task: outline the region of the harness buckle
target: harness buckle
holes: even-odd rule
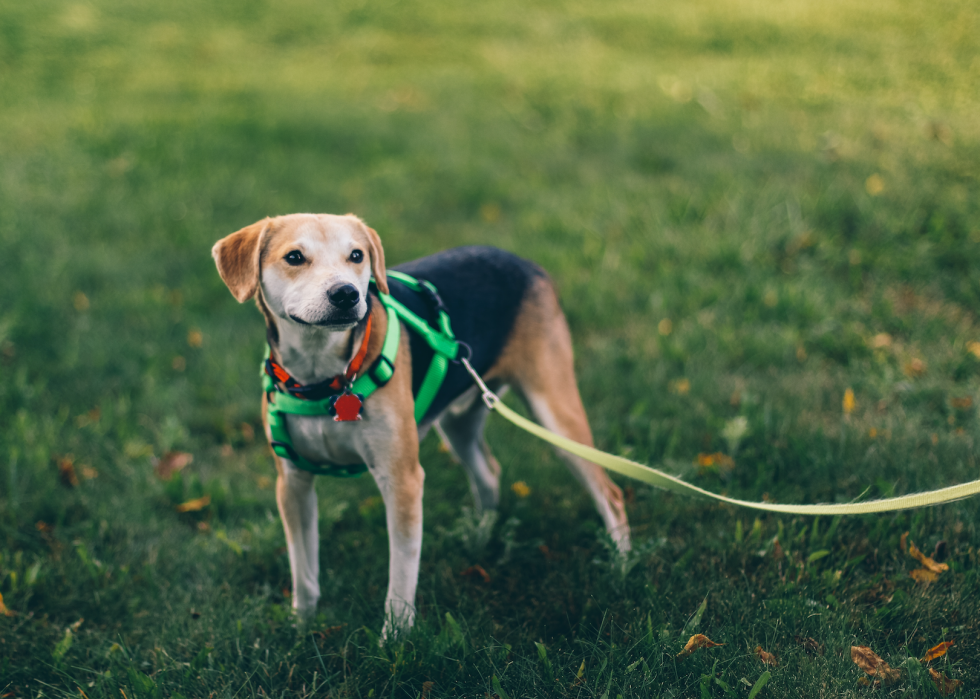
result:
[[[473,353],[471,346],[467,343],[461,340],[455,339],[456,344],[466,350],[466,356],[464,357],[457,354],[457,358],[448,360],[455,364],[460,364],[464,361],[468,362],[472,361]]]

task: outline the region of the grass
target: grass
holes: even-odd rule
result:
[[[421,448],[427,483],[418,625],[409,639],[378,648],[388,552],[382,507],[370,480],[319,480],[323,601],[311,632],[296,633],[288,611],[289,568],[271,486],[274,470],[260,433],[257,368],[264,336],[255,308],[235,304],[214,270],[208,251],[216,239],[270,213],[356,211],[380,232],[393,262],[463,243],[493,243],[534,259],[553,273],[575,337],[580,384],[600,447],[663,467],[709,489],[752,500],[816,502],[900,494],[977,479],[980,268],[980,132],[976,3],[875,2],[524,3],[354,2],[139,3],[123,0],[77,4],[42,0],[0,6],[0,486],[0,593],[14,616],[0,616],[0,695],[7,697],[482,696],[519,697],[746,696],[767,669],[753,653],[757,645],[779,657],[758,697],[937,693],[915,659],[944,639],[956,643],[933,667],[962,682],[964,697],[980,687],[979,503],[974,499],[927,510],[839,520],[760,516],[625,483],[637,551],[626,562],[616,559],[585,494],[545,447],[494,418],[488,437],[504,468],[504,498],[495,524],[473,520],[465,477],[430,436]],[[879,691],[859,685],[850,645],[867,645],[904,673],[901,684]],[[898,548],[905,531],[927,554],[942,540],[951,570],[927,587],[908,576],[916,564]],[[175,450],[194,454],[194,462],[166,483],[154,477],[153,460]],[[695,631],[725,645],[676,658]],[[734,469],[697,467],[699,453],[732,456]],[[174,505],[207,494],[212,503],[200,512],[177,513]],[[57,464],[69,461],[79,484],[63,483]],[[746,420],[741,440],[723,436],[737,417]],[[856,396],[852,413],[841,410],[846,388]],[[823,650],[812,654],[796,638],[813,638]],[[461,572],[482,565],[491,580]]]

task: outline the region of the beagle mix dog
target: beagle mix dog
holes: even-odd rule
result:
[[[378,291],[390,294],[424,318],[429,313],[420,295],[387,276],[380,236],[355,216],[296,214],[263,219],[216,242],[212,251],[219,274],[239,303],[254,298],[266,321],[271,356],[298,384],[314,384],[344,374],[365,338],[368,317],[372,325],[362,366],[370,366],[381,352],[389,316],[368,285],[373,275]],[[419,442],[434,424],[466,470],[478,509],[498,507],[500,467],[483,440],[483,429],[489,411],[464,367],[452,364],[427,413],[416,424],[413,399],[433,354],[427,343],[404,325],[392,378],[366,399],[361,420],[338,422],[328,417],[289,415],[288,428],[296,453],[314,463],[366,464],[384,500],[389,541],[389,582],[385,606],[384,638],[412,626],[422,539],[423,469],[419,461]],[[400,265],[396,269],[434,284],[448,310],[456,336],[472,348],[471,364],[497,393],[515,385],[542,426],[591,447],[593,439],[575,380],[571,337],[553,286],[545,272],[533,263],[492,247],[463,247]],[[313,616],[319,597],[318,513],[312,474],[276,455],[278,506],[285,532],[293,584],[292,606],[302,620]],[[630,538],[621,489],[596,465],[559,450],[574,475],[588,489],[607,529],[622,552],[630,549]]]

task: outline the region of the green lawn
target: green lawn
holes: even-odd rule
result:
[[[383,509],[371,479],[319,481],[323,601],[310,634],[295,631],[288,609],[289,569],[272,489],[273,465],[260,433],[258,365],[265,336],[258,311],[235,303],[215,272],[209,248],[219,238],[268,214],[355,211],[380,232],[391,263],[461,244],[492,243],[538,261],[556,280],[575,338],[580,385],[600,448],[661,467],[716,492],[750,500],[809,503],[890,496],[979,478],[980,324],[980,8],[974,0],[607,2],[263,1],[220,2],[101,0],[88,5],[41,0],[0,4],[0,592],[11,616],[0,615],[0,697],[162,697],[745,697],[767,669],[753,651],[759,645],[779,659],[759,697],[938,696],[918,658],[943,640],[956,642],[932,667],[964,683],[957,696],[974,696],[980,685],[980,499],[920,511],[836,520],[766,516],[626,483],[636,553],[618,561],[585,493],[545,446],[493,417],[488,438],[504,468],[502,509],[494,527],[473,520],[466,478],[431,435],[421,446],[427,489],[418,624],[408,639],[378,648],[388,558]],[[903,675],[898,684],[874,691],[849,656],[851,645],[868,645]],[[950,569],[927,587],[909,576],[918,564],[899,549],[905,531],[927,555],[940,545]],[[193,453],[193,462],[166,483],[154,475],[155,460],[170,451]],[[696,631],[723,645],[676,658]],[[699,453],[733,457],[735,467],[698,466]],[[210,505],[180,514],[175,505],[207,494]],[[725,438],[739,417],[747,427],[739,440]],[[479,564],[491,579],[460,573]],[[78,484],[58,474],[70,462]]]

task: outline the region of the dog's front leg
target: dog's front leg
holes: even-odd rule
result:
[[[320,594],[319,581],[319,566],[318,509],[313,474],[295,468],[287,460],[277,459],[279,473],[276,486],[277,503],[285,532],[293,586],[292,605],[301,621],[309,620],[313,616]]]
[[[415,610],[415,598],[419,569],[422,539],[422,507],[424,472],[417,460],[413,459],[388,470],[373,468],[372,471],[385,503],[389,545],[389,583],[385,605],[385,620],[382,635],[384,640],[391,639],[401,631],[407,631],[414,624]]]

